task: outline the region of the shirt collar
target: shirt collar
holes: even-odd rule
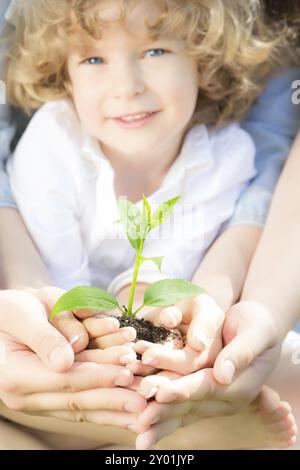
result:
[[[87,161],[88,167],[90,171],[91,176],[96,177],[99,169],[105,170],[110,172],[110,173],[114,174],[113,168],[109,161],[103,153],[99,144],[96,139],[90,136],[82,130],[81,141],[81,155],[83,159]]]
[[[210,169],[213,164],[213,155],[208,131],[205,125],[196,125],[186,135],[181,151],[174,163],[169,170],[162,184],[162,187],[172,185],[184,178],[186,174],[204,172]]]
[[[209,170],[213,164],[213,156],[209,134],[205,125],[197,125],[188,132],[185,138],[181,151],[179,155],[167,173],[160,188],[172,186],[182,179],[186,174],[204,172]],[[114,171],[109,161],[104,155],[98,142],[82,130],[81,143],[81,153],[82,157],[90,162],[94,171],[104,167],[108,169],[112,172]]]

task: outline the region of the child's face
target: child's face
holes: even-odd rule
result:
[[[86,131],[100,142],[104,151],[124,154],[128,157],[143,159],[148,152],[164,152],[179,144],[194,113],[198,94],[198,74],[196,61],[186,54],[184,41],[176,38],[161,38],[156,41],[151,40],[144,25],[145,16],[150,20],[160,13],[158,0],[141,0],[126,20],[124,26],[119,23],[111,23],[105,28],[101,40],[95,40],[93,48],[82,58],[76,50],[69,55],[68,68],[71,80],[73,99],[80,119]],[[105,9],[101,9],[101,19],[112,21],[118,13],[118,0],[110,0]]]

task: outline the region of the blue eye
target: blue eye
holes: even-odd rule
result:
[[[168,53],[167,52],[165,49],[152,49],[148,51],[145,54],[145,55],[149,55],[151,57],[159,57],[164,55]]]
[[[102,65],[103,63],[103,59],[100,57],[92,57],[87,59],[83,62],[90,65]]]

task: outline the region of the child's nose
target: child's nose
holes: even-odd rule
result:
[[[138,65],[133,63],[124,63],[115,71],[116,75],[113,84],[113,92],[116,98],[124,98],[129,99],[137,95],[144,93],[145,89],[145,83],[142,75]]]

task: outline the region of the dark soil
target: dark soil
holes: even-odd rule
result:
[[[155,326],[149,321],[142,319],[134,318],[117,317],[120,323],[120,327],[133,327],[137,332],[137,336],[136,341],[142,340],[154,343],[162,344],[180,337],[181,336],[177,333],[169,330],[163,327],[159,327]]]

